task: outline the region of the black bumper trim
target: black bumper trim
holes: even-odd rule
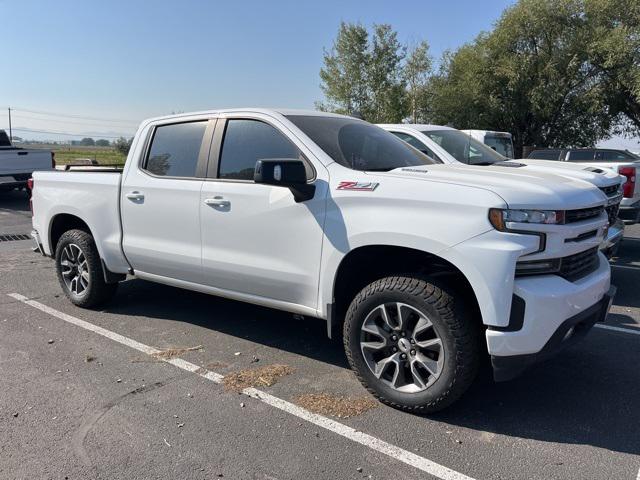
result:
[[[600,301],[576,315],[564,321],[558,328],[540,351],[532,354],[509,356],[491,356],[494,380],[498,382],[511,380],[519,376],[532,364],[548,359],[567,347],[579,341],[590,331],[594,324],[605,320],[612,300],[617,288],[612,286]]]

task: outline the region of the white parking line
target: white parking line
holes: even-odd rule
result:
[[[257,389],[253,388],[245,388],[242,393],[264,403],[321,427],[343,437],[367,447],[433,476],[443,480],[473,480],[472,478],[394,445],[326,417],[311,412],[296,405]],[[157,354],[159,350],[52,308],[17,293],[10,293],[9,296],[23,303],[62,320],[100,335],[149,355]],[[215,383],[221,383],[224,376],[203,368],[179,358],[163,360],[183,370],[194,373]]]
[[[607,325],[599,324],[593,325],[598,328],[607,330],[636,335],[640,335],[640,330],[636,330],[627,328],[618,327]]]

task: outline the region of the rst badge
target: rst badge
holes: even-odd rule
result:
[[[375,182],[363,182],[347,181],[343,181],[338,184],[337,190],[344,190],[367,191],[374,191],[378,187],[379,183]]]

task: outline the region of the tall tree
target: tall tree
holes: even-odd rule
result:
[[[376,123],[386,122],[391,123],[401,122],[406,113],[406,106],[405,102],[406,96],[404,79],[402,73],[402,62],[406,54],[406,48],[400,44],[397,38],[397,32],[393,31],[390,25],[374,25],[370,57],[367,74],[368,84],[371,96],[370,111],[366,112],[367,120]]]
[[[588,35],[588,53],[590,66],[597,74],[602,86],[606,103],[609,107],[611,116],[619,116],[628,133],[640,134],[640,3],[636,0],[585,0],[585,16]]]
[[[351,115],[357,114],[366,120],[373,122],[400,122],[406,114],[406,98],[404,78],[402,72],[402,62],[405,55],[405,47],[398,41],[396,32],[388,25],[374,25],[371,37],[366,28],[358,24],[348,24],[343,22],[340,26],[337,37],[331,50],[324,53],[324,67],[320,70],[321,86],[326,101],[315,104],[318,109]]]
[[[370,100],[368,93],[366,73],[370,58],[368,47],[368,32],[363,26],[356,24],[349,24],[342,22],[332,49],[324,52],[324,67],[320,70],[321,86],[327,103],[318,103],[317,107],[322,110],[351,115],[357,112],[368,111]]]
[[[429,53],[429,46],[426,41],[422,41],[409,51],[403,69],[403,74],[406,84],[406,92],[410,116],[412,123],[419,123],[425,121],[428,116],[429,96],[427,88],[432,70],[432,59]]]
[[[435,120],[442,123],[450,123],[459,128],[480,128],[505,130],[513,133],[517,154],[521,154],[524,145],[551,146],[588,146],[608,136],[616,120],[607,103],[601,78],[590,62],[589,46],[592,39],[586,27],[584,0],[522,0],[505,11],[492,32],[480,35],[473,43],[464,46],[445,61],[442,70],[433,82]]]

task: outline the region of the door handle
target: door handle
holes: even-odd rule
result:
[[[127,198],[131,200],[143,200],[144,198],[144,194],[141,194],[143,193],[136,191],[132,191],[134,192],[130,192],[125,195],[126,197]]]
[[[203,203],[209,206],[220,207],[229,207],[230,205],[230,201],[226,200],[221,196],[217,196],[213,198],[206,198]]]

